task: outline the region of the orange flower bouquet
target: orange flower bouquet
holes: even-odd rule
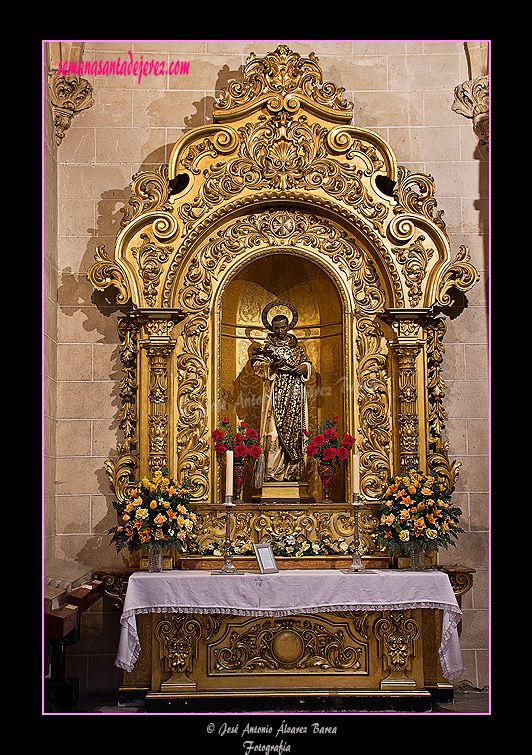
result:
[[[144,478],[136,485],[124,502],[115,502],[114,507],[118,513],[119,524],[108,531],[112,536],[111,543],[115,544],[118,553],[123,547],[128,549],[130,553],[139,550],[149,552],[151,546],[158,546],[162,551],[172,547],[181,552],[197,551],[194,530],[197,520],[196,514],[186,508],[190,500],[190,482],[186,479],[182,484],[162,473],[168,470],[156,470],[152,479]]]
[[[430,550],[437,551],[439,547],[456,546],[454,540],[464,531],[459,525],[459,518],[462,513],[461,509],[451,504],[451,490],[436,477],[412,468],[403,474],[389,479],[388,484],[380,498],[380,505],[375,514],[379,522],[374,531],[375,543],[392,554],[398,551],[403,554],[410,554],[414,549],[420,551]]]

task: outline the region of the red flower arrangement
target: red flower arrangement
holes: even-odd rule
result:
[[[306,449],[306,453],[309,457],[314,458],[322,462],[338,464],[348,458],[355,443],[355,439],[350,434],[345,434],[344,438],[340,442],[335,427],[339,419],[335,416],[332,421],[327,419],[320,426],[320,432],[312,437]],[[306,436],[310,437],[310,433],[306,432]]]
[[[213,430],[212,437],[215,443],[214,448],[218,456],[221,457],[229,450],[234,451],[235,460],[250,457],[255,460],[261,455],[262,449],[258,444],[258,434],[256,430],[246,427],[245,423],[241,421],[235,434],[231,429],[228,417],[225,417],[221,424],[221,429]]]

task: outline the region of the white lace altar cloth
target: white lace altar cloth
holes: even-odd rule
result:
[[[137,632],[136,615],[151,613],[185,613],[275,617],[342,611],[383,611],[422,608],[441,610],[441,643],[438,652],[443,674],[449,680],[460,678],[465,675],[459,643],[457,627],[462,615],[447,574],[434,570],[415,572],[396,570],[378,570],[372,574],[347,574],[334,570],[283,570],[274,574],[245,573],[238,575],[213,575],[207,571],[185,571],[174,570],[155,573],[141,571],[133,573],[129,579],[121,620],[121,633],[115,666],[132,672],[140,651],[140,644]]]

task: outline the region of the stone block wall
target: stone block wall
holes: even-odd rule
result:
[[[94,105],[75,117],[61,144],[56,148],[44,86],[45,200],[44,298],[45,320],[45,553],[99,567],[121,564],[126,560],[109,546],[108,530],[116,521],[104,465],[120,439],[117,423],[121,371],[116,324],[121,312],[109,292],[95,293],[85,277],[98,245],[104,244],[111,253],[127,199],[132,175],[167,162],[174,143],[185,130],[212,121],[212,104],[229,82],[239,77],[249,52],[262,55],[283,43],[303,55],[316,52],[326,80],[345,88],[345,97],[354,103],[354,123],[380,133],[390,143],[399,164],[434,176],[439,210],[443,208],[454,255],[462,244],[466,244],[482,279],[451,312],[445,339],[445,366],[447,425],[450,457],[462,462],[456,497],[464,512],[465,532],[457,549],[441,553],[440,562],[464,564],[477,569],[473,590],[464,597],[461,643],[470,682],[478,688],[488,684],[488,450],[488,161],[479,149],[471,121],[451,110],[454,88],[470,77],[463,41],[323,41],[319,40],[199,41],[163,42],[85,42],[84,61],[147,60],[190,63],[181,74],[160,76],[86,76],[93,88]],[[81,692],[99,692],[118,687],[121,674],[113,667],[118,631],[118,613],[104,601],[85,615],[82,641],[69,651],[69,673],[80,677]]]

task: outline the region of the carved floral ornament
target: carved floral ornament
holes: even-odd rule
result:
[[[179,337],[168,331],[166,345],[175,346],[176,358],[156,363],[144,348],[152,369],[168,388],[166,403],[151,411],[153,434],[150,441],[161,461],[172,456],[168,421],[175,400],[174,442],[182,474],[192,474],[199,499],[209,495],[210,466],[208,393],[212,388],[214,317],[227,281],[259,254],[285,253],[303,256],[323,268],[337,284],[347,315],[357,319],[358,358],[353,355],[349,370],[358,376],[360,394],[357,407],[368,495],[374,496],[390,468],[391,434],[389,416],[391,400],[386,382],[387,356],[382,352],[383,332],[377,319],[387,311],[410,311],[417,329],[436,305],[450,304],[452,288],[467,292],[479,277],[465,246],[452,258],[441,210],[437,211],[433,178],[397,166],[392,150],[381,136],[350,124],[353,107],[342,98],[343,90],[323,81],[317,57],[303,58],[282,45],[261,59],[252,54],[244,68],[243,81],[231,83],[214,109],[213,123],[190,130],[174,145],[168,165],[133,176],[130,198],[112,256],[101,245],[87,277],[98,290],[116,287],[118,304],[131,303],[144,320],[179,311]],[[447,452],[442,441],[441,377],[437,363],[432,369],[431,431],[434,458],[444,468]],[[108,467],[109,475],[125,480],[121,455],[129,458],[136,428],[129,387],[125,398],[129,408],[124,420],[128,440],[117,462]],[[402,421],[406,429],[413,411],[408,444],[417,454],[417,404],[415,399]],[[434,320],[427,330],[433,354],[441,354],[440,328]],[[140,326],[132,320],[121,329],[129,334]],[[131,355],[131,335],[126,336],[123,345]],[[129,384],[131,380],[130,361],[125,361]],[[406,430],[398,446],[407,444]]]

